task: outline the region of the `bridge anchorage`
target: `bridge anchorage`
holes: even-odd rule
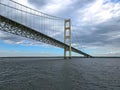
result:
[[[7,4],[3,3],[0,2],[0,30],[6,32],[17,35],[27,38],[31,39],[48,44],[58,47],[63,48],[64,50],[64,58],[68,58],[66,57],[72,58],[72,52],[74,52],[85,56],[86,57],[92,57],[92,56],[75,48],[71,46],[72,41],[71,38],[72,40],[71,34],[72,36],[71,29],[71,20],[69,19],[65,19],[54,16],[49,15],[30,8],[22,5],[18,3],[13,1],[11,5],[16,5],[14,6],[22,7],[20,8],[14,7]],[[64,23],[63,27],[64,29],[64,41],[58,39],[50,34],[45,32],[45,30],[50,31],[54,30],[54,31],[58,29],[58,27],[54,25],[56,25],[60,23],[57,21],[60,21]],[[14,15],[13,13],[13,17],[11,13],[8,14],[8,12],[12,12],[17,14],[18,12],[18,15]],[[40,21],[36,24],[36,19]],[[67,52],[69,52],[69,56],[67,56]],[[28,20],[28,16],[30,17]],[[30,20],[30,18],[34,18]],[[9,0],[11,1],[13,0]],[[25,10],[26,8],[26,12]],[[35,27],[35,23],[36,25]],[[53,33],[52,31],[51,33]],[[32,12],[29,12],[30,11]],[[42,31],[39,31],[40,30]]]

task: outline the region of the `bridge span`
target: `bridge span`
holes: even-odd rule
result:
[[[72,51],[85,56],[86,57],[92,57],[92,56],[86,53],[71,46],[71,41],[70,44],[67,44],[65,41],[65,37],[66,37],[68,36],[64,36],[64,42],[61,40],[59,40],[54,37],[50,36],[42,31],[35,30],[39,27],[36,28],[35,26],[35,28],[31,27],[30,26],[25,24],[25,23],[20,21],[19,18],[21,18],[24,22],[24,19],[23,18],[27,18],[28,15],[32,15],[34,20],[34,13],[39,11],[32,10],[31,8],[30,8],[22,5],[15,2],[11,2],[14,3],[15,3],[15,4],[20,6],[25,9],[25,8],[30,9],[31,12],[25,11],[22,9],[15,7],[10,6],[0,2],[0,30],[2,30],[2,31],[17,35],[27,38],[42,42],[48,44],[58,47],[63,48],[65,50],[64,53],[65,59],[66,57],[66,53],[68,50],[70,54],[69,56],[71,59],[71,53]],[[38,14],[37,18],[39,17],[41,21],[40,22],[39,29],[42,29],[44,23],[44,28],[45,31],[47,26],[47,30],[52,30],[50,26],[49,27],[47,23],[49,19],[50,24],[49,22],[50,25],[52,24],[51,19],[55,20],[59,20],[60,18],[52,16],[50,16],[46,14],[39,12],[39,16]],[[20,17],[16,16],[11,16],[11,14],[6,13],[4,14],[2,10],[1,9],[7,10],[5,11],[7,12],[11,10],[14,10],[14,14],[16,12],[23,16],[24,16],[24,17],[18,16]],[[53,25],[59,22],[55,21],[53,24]],[[16,17],[17,17],[18,21],[15,20],[17,19],[12,19]],[[44,22],[41,20],[46,19],[47,21],[43,20],[45,21]],[[70,41],[72,37],[69,36]],[[68,28],[64,28],[66,27],[63,25],[65,27],[62,28],[67,29],[68,29]],[[53,28],[56,29],[55,25]],[[65,33],[65,31],[67,30],[64,30],[64,35]],[[25,13],[27,16],[25,17]],[[32,22],[32,23],[36,23],[34,22],[36,21]],[[64,21],[66,20],[61,19]],[[30,23],[29,20],[28,23]],[[43,19],[41,19],[42,17]],[[70,29],[70,26],[69,28]]]

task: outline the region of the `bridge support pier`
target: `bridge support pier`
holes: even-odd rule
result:
[[[69,52],[69,56],[67,57],[72,58],[72,55],[71,50],[72,52],[71,47],[71,20],[69,19],[67,20],[65,20],[64,23],[64,44],[66,44],[70,46],[68,48],[64,47],[64,57],[66,60],[67,56],[67,52]]]

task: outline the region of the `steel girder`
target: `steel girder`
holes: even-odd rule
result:
[[[13,34],[17,35],[31,39],[42,42],[48,44],[58,47],[63,48],[69,49],[69,46],[68,45],[63,43],[63,42],[57,40],[44,34],[34,30],[28,27],[14,21],[5,17],[0,15],[0,30]],[[83,55],[86,57],[93,57],[89,55],[88,54],[81,51],[73,47],[71,47],[72,51]]]

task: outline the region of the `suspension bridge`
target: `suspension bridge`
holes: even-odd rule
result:
[[[86,57],[92,57],[92,56],[80,50],[73,47],[72,46],[72,35],[71,24],[71,20],[69,19],[65,19],[63,18],[50,15],[47,14],[36,10],[23,5],[11,0],[8,1],[10,2],[7,3],[0,1],[0,30],[6,32],[17,35],[27,38],[42,42],[43,43],[49,44],[57,47],[65,49],[64,50],[64,55],[65,59],[67,56],[67,52],[69,52],[69,56],[67,57],[71,58],[72,56],[71,52],[75,52],[79,54],[84,55]]]

